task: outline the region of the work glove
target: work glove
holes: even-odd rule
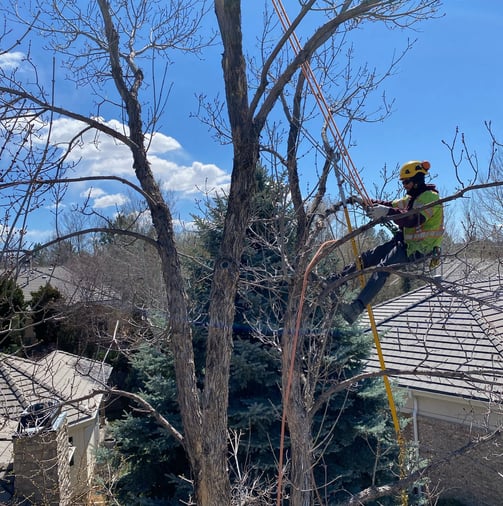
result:
[[[367,209],[367,214],[371,219],[376,220],[384,217],[388,215],[390,208],[386,206],[378,204],[377,204]]]

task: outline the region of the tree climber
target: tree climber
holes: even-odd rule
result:
[[[421,209],[431,203],[439,200],[439,194],[434,184],[425,184],[425,176],[430,168],[430,162],[409,161],[401,167],[399,177],[407,194],[402,198],[391,201],[370,200],[371,207],[367,207],[369,203],[358,197],[352,197],[350,200],[364,206],[370,219],[378,219],[389,216],[399,229],[391,240],[371,250],[361,253],[359,259],[361,268],[376,266],[381,267],[414,262],[430,257],[438,258],[444,230],[443,225],[443,208],[441,204]],[[390,273],[389,271],[376,270],[353,302],[340,304],[340,310],[345,320],[351,325],[383,287]],[[339,284],[343,277],[357,270],[357,264],[353,263],[343,268],[341,272],[329,278],[326,283],[322,295],[326,294]],[[413,210],[419,210],[415,213],[405,216],[401,215]]]

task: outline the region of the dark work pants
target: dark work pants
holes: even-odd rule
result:
[[[406,263],[410,260],[407,255],[405,243],[393,239],[373,249],[360,254],[361,268],[389,266],[396,264]],[[364,306],[367,306],[383,287],[391,272],[379,271],[375,271],[371,276],[357,298]],[[338,277],[342,277],[357,270],[356,264],[350,264],[343,269]]]

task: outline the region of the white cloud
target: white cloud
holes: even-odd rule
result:
[[[230,184],[230,176],[217,166],[213,164],[204,164],[195,160],[191,165],[179,165],[173,162],[166,160],[153,158],[152,163],[153,172],[158,179],[162,181],[163,189],[181,192],[186,195],[199,193],[210,192],[226,187]]]
[[[62,118],[54,121],[51,134],[51,142],[56,145],[60,145],[62,149],[66,149],[70,140],[76,139],[76,143],[66,159],[71,163],[78,163],[76,171],[81,176],[102,176],[111,175],[123,177],[133,177],[132,160],[131,153],[128,147],[109,136],[100,132],[88,131],[81,133],[85,127],[83,123],[67,118]],[[105,124],[120,132],[120,125],[113,120]]]
[[[156,133],[151,136],[147,136],[147,143],[150,139],[149,154],[166,153],[172,151],[180,150],[182,147],[180,143],[175,139],[171,137],[165,135],[161,133]]]
[[[80,197],[85,198],[97,198],[102,196],[106,194],[106,193],[103,189],[94,187],[90,187],[80,193]]]
[[[190,160],[189,155],[177,140],[162,133],[157,133],[150,139],[149,152],[149,159],[155,179],[159,182],[163,191],[173,192],[174,201],[182,215],[189,213],[197,194],[210,193],[227,188],[230,183],[230,175],[213,163],[206,163],[196,160]],[[50,132],[50,142],[65,151],[68,147],[68,143],[73,140],[75,146],[65,160],[76,165],[73,169],[69,169],[67,173],[68,177],[117,176],[138,184],[132,166],[132,156],[129,148],[119,143],[111,137],[99,132],[85,131],[86,125],[69,118],[59,118],[53,122]],[[133,190],[110,180],[103,179],[98,181],[85,181],[73,183],[67,188],[63,200],[58,203],[58,210],[65,208],[78,208],[82,203],[82,199],[87,199],[89,207],[104,213],[121,208],[135,198]],[[29,226],[30,231],[25,240],[39,242],[49,239],[49,232],[45,230],[50,216],[46,213],[43,219],[37,215]],[[44,147],[50,130],[40,124],[43,134],[33,138],[33,142],[40,142]],[[110,127],[118,130],[127,129],[117,121],[112,120],[105,123]],[[44,212],[48,213],[52,208],[49,198],[45,203]],[[177,228],[191,228],[191,223],[177,224]],[[20,129],[22,124],[18,122]]]
[[[67,177],[118,176],[138,184],[132,166],[132,155],[129,148],[104,133],[86,130],[87,125],[70,118],[57,118],[49,128],[40,122],[34,130],[38,133],[31,138],[32,142],[44,147],[47,142],[66,151],[70,142],[74,143],[72,150],[64,159],[75,167],[68,168]],[[185,198],[183,213],[187,212],[195,195],[215,191],[227,187],[230,183],[230,175],[215,164],[190,159],[188,154],[176,139],[162,133],[157,133],[148,139],[149,158],[155,178],[161,185],[162,190],[174,193],[175,202]],[[78,208],[82,199],[89,199],[88,205],[95,210],[104,210],[122,207],[135,197],[129,195],[133,190],[110,180],[104,179],[97,181],[83,181],[70,184],[64,193],[63,200],[59,201],[56,209],[71,208]],[[54,203],[47,199],[43,208],[44,215],[34,215],[25,240],[37,242],[48,239],[51,232],[45,230],[51,217],[48,213],[55,210]],[[99,119],[109,127],[127,133],[127,127],[115,120],[106,121]],[[39,121],[32,118],[18,119],[16,125],[19,131],[23,131],[29,121]],[[5,233],[0,229],[0,236]]]
[[[33,244],[40,243],[42,244],[52,239],[55,233],[53,228],[49,230],[39,229],[28,229],[25,235],[25,238],[28,244]]]
[[[67,208],[67,204],[60,201],[58,202],[48,202],[44,207],[44,209],[54,211],[61,210]]]
[[[128,202],[130,200],[126,196],[120,193],[104,195],[95,199],[92,206],[95,209],[104,209],[110,207],[120,207]]]
[[[84,199],[89,199],[92,201],[90,206],[94,209],[104,209],[110,207],[120,207],[130,201],[124,194],[120,193],[110,194],[102,188],[98,187],[90,187],[82,191],[81,191],[79,196]]]
[[[54,235],[54,230],[40,229],[36,229],[26,228],[28,229],[12,228],[7,225],[0,224],[0,239],[4,242],[9,242],[9,246],[13,248],[25,248],[37,243],[43,243],[51,239]]]
[[[18,67],[24,58],[25,57],[24,53],[17,51],[12,52],[8,52],[0,55],[0,67],[4,70],[11,70]]]
[[[134,171],[132,167],[132,157],[129,148],[111,137],[100,132],[87,131],[78,137],[79,132],[83,131],[84,125],[72,119],[62,118],[55,121],[52,127],[51,139],[53,143],[60,144],[62,148],[66,146],[70,139],[78,138],[78,143],[67,158],[68,162],[79,162],[75,170],[79,176],[104,176],[111,175],[134,180]],[[187,157],[180,143],[174,138],[158,132],[152,136],[149,148],[149,159],[156,179],[160,181],[164,190],[179,192],[187,196],[202,192],[213,191],[227,186],[230,182],[230,175],[214,164],[197,161],[193,161],[190,165],[177,163],[176,158]],[[117,131],[127,132],[127,127],[114,119],[106,122],[100,119],[103,123]],[[83,194],[88,197],[88,189]]]

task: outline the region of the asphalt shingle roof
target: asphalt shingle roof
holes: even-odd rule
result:
[[[56,350],[40,360],[36,361],[8,355],[0,354],[0,415],[7,418],[14,418],[22,412],[28,405],[41,400],[55,400],[61,402],[66,402],[86,395],[96,388],[103,387],[109,378],[111,371],[110,365]],[[65,407],[70,424],[90,416],[97,409],[96,401],[92,399]]]
[[[104,302],[118,300],[118,294],[114,292],[111,288],[104,283],[100,276],[93,276],[87,272],[81,275],[65,267],[59,266],[54,266],[48,267],[39,266],[35,267],[27,267],[15,272],[16,283],[22,290],[26,302],[32,299],[32,292],[36,292],[40,288],[49,284],[53,287],[58,289],[63,296],[67,304],[71,304],[81,302]]]
[[[397,376],[398,383],[406,387],[483,400],[500,400],[503,389],[503,280],[500,276],[480,281],[466,280],[459,281],[437,280],[437,284],[423,287],[373,308],[375,318],[385,362],[388,369],[428,371],[432,374]],[[369,362],[369,369],[379,368],[378,356],[374,353]],[[368,316],[361,319],[362,325],[370,332]],[[436,376],[436,373],[447,374],[447,377]]]

